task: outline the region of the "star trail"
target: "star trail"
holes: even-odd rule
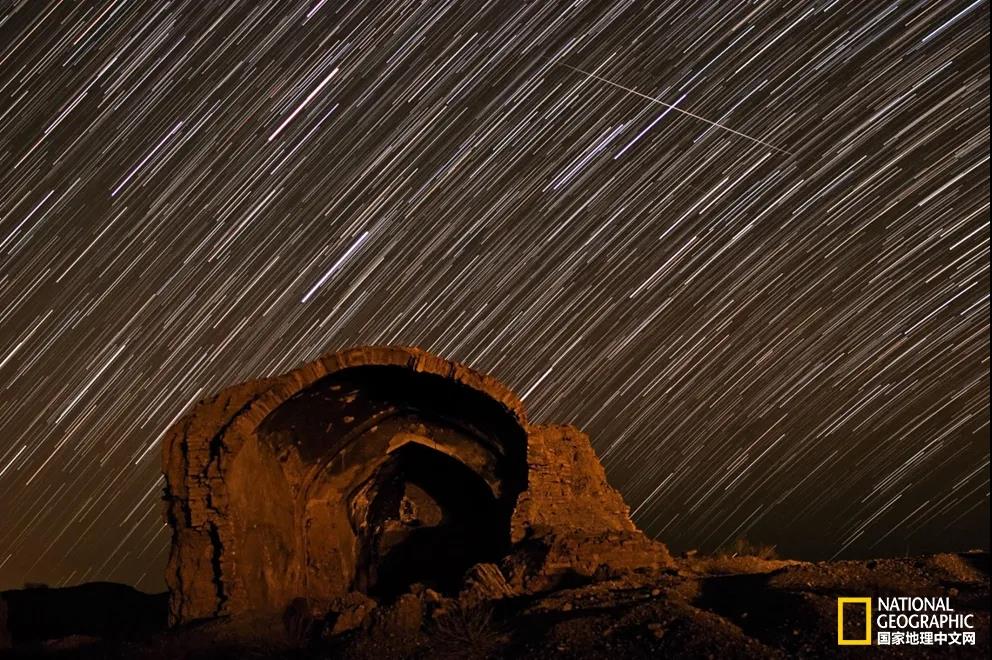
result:
[[[160,591],[169,538],[162,511],[159,443],[165,429],[197,400],[237,381],[282,373],[325,352],[370,342],[415,345],[494,374],[524,397],[533,420],[574,423],[587,431],[640,526],[675,549],[712,550],[741,537],[778,546],[780,554],[805,558],[858,557],[988,547],[989,531],[989,3],[978,2],[326,2],[85,2],[22,0],[0,4],[0,588],[109,579]]]

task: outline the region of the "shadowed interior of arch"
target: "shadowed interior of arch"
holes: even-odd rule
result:
[[[277,406],[259,426],[259,438],[285,470],[301,469],[309,475],[303,482],[296,507],[306,593],[313,598],[349,587],[383,600],[391,600],[417,582],[447,593],[456,589],[466,570],[476,563],[496,560],[508,551],[510,520],[517,495],[526,488],[526,431],[503,404],[483,392],[448,378],[395,366],[370,365],[345,369],[318,380]]]
[[[506,551],[505,521],[496,498],[484,480],[457,459],[419,444],[408,444],[395,452],[376,474],[375,495],[360,526],[360,553],[357,564],[355,588],[375,597],[389,600],[406,591],[411,584],[421,583],[447,594],[456,590],[466,570],[475,563],[496,560]]]

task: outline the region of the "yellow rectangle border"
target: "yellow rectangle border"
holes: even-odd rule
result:
[[[872,606],[870,597],[838,597],[837,624],[837,641],[838,645],[872,645],[872,629],[871,620]],[[865,604],[866,628],[866,635],[864,639],[859,639],[849,640],[844,638],[843,629],[844,605],[859,603]]]

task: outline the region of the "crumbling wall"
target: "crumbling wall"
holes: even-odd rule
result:
[[[505,557],[505,571],[519,589],[538,590],[557,584],[564,575],[592,575],[609,564],[622,571],[668,562],[665,547],[646,538],[635,528],[620,494],[610,486],[586,435],[571,426],[530,426],[520,399],[494,378],[410,347],[365,347],[328,355],[282,376],[237,385],[200,402],[167,433],[163,451],[168,521],[174,533],[167,575],[172,623],[266,609],[280,610],[299,597],[311,602],[341,599],[352,589],[369,593],[381,566],[393,578],[407,566],[391,549],[407,543],[423,556],[421,564],[409,564],[411,574],[432,570],[431,538],[443,545],[436,564],[450,571]],[[429,481],[436,472],[467,481],[453,490],[476,493],[480,521],[451,490]],[[411,512],[430,490],[448,504],[422,521]],[[609,558],[612,547],[630,551],[625,559]],[[413,479],[416,489],[396,484],[395,479]],[[395,493],[388,502],[377,493]]]
[[[170,593],[170,620],[175,623],[265,608],[280,609],[295,596],[335,598],[342,595],[351,583],[357,551],[353,546],[360,530],[332,489],[355,489],[406,443],[417,442],[458,458],[498,488],[512,470],[492,465],[494,457],[474,445],[457,428],[447,429],[445,415],[433,410],[423,424],[416,423],[416,410],[411,421],[394,422],[343,418],[327,435],[349,449],[335,448],[325,456],[321,447],[303,447],[292,427],[273,434],[262,432],[263,422],[280,407],[327,377],[355,369],[390,367],[436,379],[485,402],[507,420],[495,432],[507,436],[506,426],[517,430],[509,442],[519,442],[520,480],[517,489],[522,488],[526,419],[521,402],[494,378],[410,347],[364,347],[325,356],[283,376],[236,385],[202,401],[168,431],[163,448],[163,467],[166,479],[166,517],[174,532],[166,578]],[[324,474],[337,474],[321,496],[308,491],[315,483],[328,481]],[[318,525],[314,535],[327,534],[314,542],[303,526]],[[508,493],[507,519],[516,492]],[[453,410],[450,415],[455,419],[465,411]]]
[[[520,496],[511,521],[511,539],[516,542],[557,529],[588,532],[623,531],[636,531],[635,527],[629,517],[629,509],[618,492],[608,484],[604,470],[595,453],[586,434],[572,426],[531,426],[528,435],[527,459],[528,465],[528,488]]]
[[[166,572],[166,581],[170,595],[170,621],[176,622],[225,614],[229,607],[230,583],[233,577],[230,554],[225,551],[222,538],[233,535],[227,504],[227,487],[223,478],[227,465],[224,457],[240,449],[241,439],[232,425],[237,416],[250,408],[271,385],[270,380],[259,380],[233,386],[200,402],[168,431],[163,441],[163,469],[166,479],[165,501],[167,521],[172,529],[173,535]]]
[[[656,571],[670,564],[672,559],[664,545],[645,536],[631,521],[628,507],[619,492],[609,485],[604,469],[597,457],[586,434],[573,426],[531,426],[528,435],[528,488],[519,498],[511,523],[511,533],[516,550],[503,561],[503,570],[515,591],[534,593],[597,577],[607,578],[638,571]]]

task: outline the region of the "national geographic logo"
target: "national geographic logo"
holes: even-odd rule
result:
[[[837,644],[844,646],[891,645],[927,646],[955,646],[976,644],[974,613],[957,613],[952,606],[948,597],[838,597],[837,602]]]
[[[872,605],[870,597],[839,597],[837,604],[837,641],[838,645],[869,645],[872,643],[871,634],[871,621]],[[863,606],[864,610],[864,634],[851,639],[845,636],[845,605]],[[850,609],[860,609],[860,607],[853,607]]]

